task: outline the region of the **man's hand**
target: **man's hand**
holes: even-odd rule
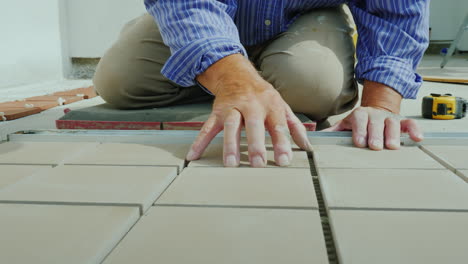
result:
[[[196,79],[209,89],[216,97],[214,103],[212,113],[202,128],[190,151],[187,156],[187,160],[191,161],[199,159],[213,138],[224,129],[224,148],[223,155],[225,167],[237,167],[240,163],[240,135],[242,127],[245,126],[248,143],[249,160],[252,167],[265,167],[267,163],[265,141],[265,128],[269,131],[273,142],[276,164],[280,166],[288,166],[293,158],[290,140],[290,134],[298,146],[306,150],[311,150],[311,145],[308,140],[305,128],[276,90],[267,82],[261,78],[249,61],[239,54],[226,57],[214,64]]]
[[[352,130],[354,144],[358,147],[362,148],[367,147],[374,150],[381,150],[385,147],[389,149],[400,149],[400,138],[401,132],[405,133],[409,133],[411,139],[418,142],[423,140],[423,135],[419,127],[414,120],[404,119],[399,115],[402,97],[394,90],[382,84],[374,82],[365,81],[362,102],[360,107],[356,109],[347,117],[325,131],[343,131]]]

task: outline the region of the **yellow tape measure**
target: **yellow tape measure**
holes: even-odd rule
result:
[[[422,116],[428,119],[449,120],[462,118],[466,116],[468,102],[462,98],[453,96],[450,94],[443,94],[445,95],[437,94],[432,94],[429,96],[424,96],[422,104]]]

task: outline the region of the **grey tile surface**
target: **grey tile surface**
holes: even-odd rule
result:
[[[20,181],[44,170],[51,169],[53,166],[46,166],[24,165],[0,165],[0,190],[10,185],[15,184]]]
[[[176,144],[160,145],[130,144],[112,143],[98,144],[95,148],[89,150],[81,155],[72,159],[66,160],[66,164],[83,164],[106,165],[132,165],[155,166],[175,166],[182,170],[184,163],[186,154],[189,148],[189,145],[180,145]]]
[[[313,210],[244,209],[230,208],[208,208],[158,207],[152,208],[139,222],[111,254],[104,263],[133,263],[137,260],[139,264],[150,263],[215,263],[255,263],[259,264],[264,263],[272,264],[277,263],[328,263],[326,251],[318,212]]]
[[[250,168],[211,168],[193,167],[191,168],[186,168],[182,173],[157,201],[158,204],[178,204],[203,205],[258,206],[295,207],[318,207],[311,174],[309,169],[284,169],[266,168],[262,169]]]
[[[60,166],[53,169],[46,170],[19,183],[0,190],[0,201],[64,203],[88,203],[111,204],[132,204],[140,206],[144,211],[154,203],[154,202],[173,180],[177,174],[177,169],[168,167],[134,167],[130,166],[126,167],[110,166]]]
[[[190,162],[189,167],[223,167],[223,144],[210,144],[200,160]],[[306,152],[298,149],[293,149],[293,159],[289,167],[296,168],[310,168],[308,157]],[[241,154],[240,161],[241,167],[249,167],[250,165],[248,154],[248,148],[246,144],[241,144]],[[274,152],[272,147],[267,147],[267,167],[278,167],[275,162],[274,157]]]
[[[430,264],[449,263],[465,263],[468,258],[468,230],[465,226],[468,222],[468,213],[389,211],[365,211],[331,210],[331,221],[337,245],[338,253],[340,257],[340,263],[345,264],[351,263],[370,264],[378,263],[382,264],[391,263],[409,264],[420,263]]]
[[[0,144],[0,164],[48,164],[53,165],[60,164],[65,158],[70,158],[97,144],[95,143],[80,143],[48,142],[8,142]]]
[[[468,210],[468,184],[452,172],[448,170],[415,170],[393,169],[321,169],[319,172],[324,195],[328,206],[333,207],[381,208],[449,209]]]
[[[468,169],[468,146],[425,146],[425,148],[454,167],[456,169]]]
[[[411,169],[443,169],[444,167],[417,147],[403,147],[399,150],[393,150],[373,151],[368,149],[358,148],[351,146],[323,145],[315,145],[313,149],[314,157],[319,168],[388,168]]]
[[[138,218],[138,208],[122,207],[67,206],[34,205],[0,204],[0,263],[42,263],[46,264],[55,263],[79,264],[86,263],[100,263],[128,231]]]

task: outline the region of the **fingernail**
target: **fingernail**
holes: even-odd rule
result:
[[[424,134],[421,133],[417,135],[418,138],[423,139],[424,139]]]
[[[254,156],[251,160],[251,165],[254,167],[265,167],[265,163],[263,159],[260,155],[256,155],[258,156]]]
[[[278,158],[278,166],[285,167],[290,165],[290,161],[288,155],[286,154],[281,154]]]
[[[357,142],[360,147],[364,147],[366,146],[366,142],[364,137],[358,137],[357,140]]]
[[[236,157],[234,155],[230,155],[226,157],[226,159],[225,163],[226,167],[237,167],[238,165],[238,163]]]
[[[381,149],[383,148],[383,142],[380,140],[373,140],[372,139],[371,144],[374,148]]]
[[[391,148],[399,148],[400,146],[400,142],[397,140],[390,140],[389,143],[388,143]]]
[[[188,161],[192,161],[195,159],[196,155],[196,154],[191,148],[188,154],[187,154],[186,158]]]

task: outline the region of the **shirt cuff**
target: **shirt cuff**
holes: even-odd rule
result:
[[[366,80],[372,81],[384,84],[392,88],[401,94],[405,99],[415,99],[422,84],[422,77],[414,71],[410,62],[394,56],[380,56],[378,57],[372,57],[366,58],[358,62],[356,69],[356,78],[361,85]]]
[[[247,57],[247,53],[244,47],[239,43],[227,38],[206,38],[204,39],[200,39],[191,43],[185,47],[173,53],[164,66],[161,73],[170,80],[183,87],[188,87],[196,85],[195,78],[204,72],[213,64],[219,60],[227,56],[240,53]]]

